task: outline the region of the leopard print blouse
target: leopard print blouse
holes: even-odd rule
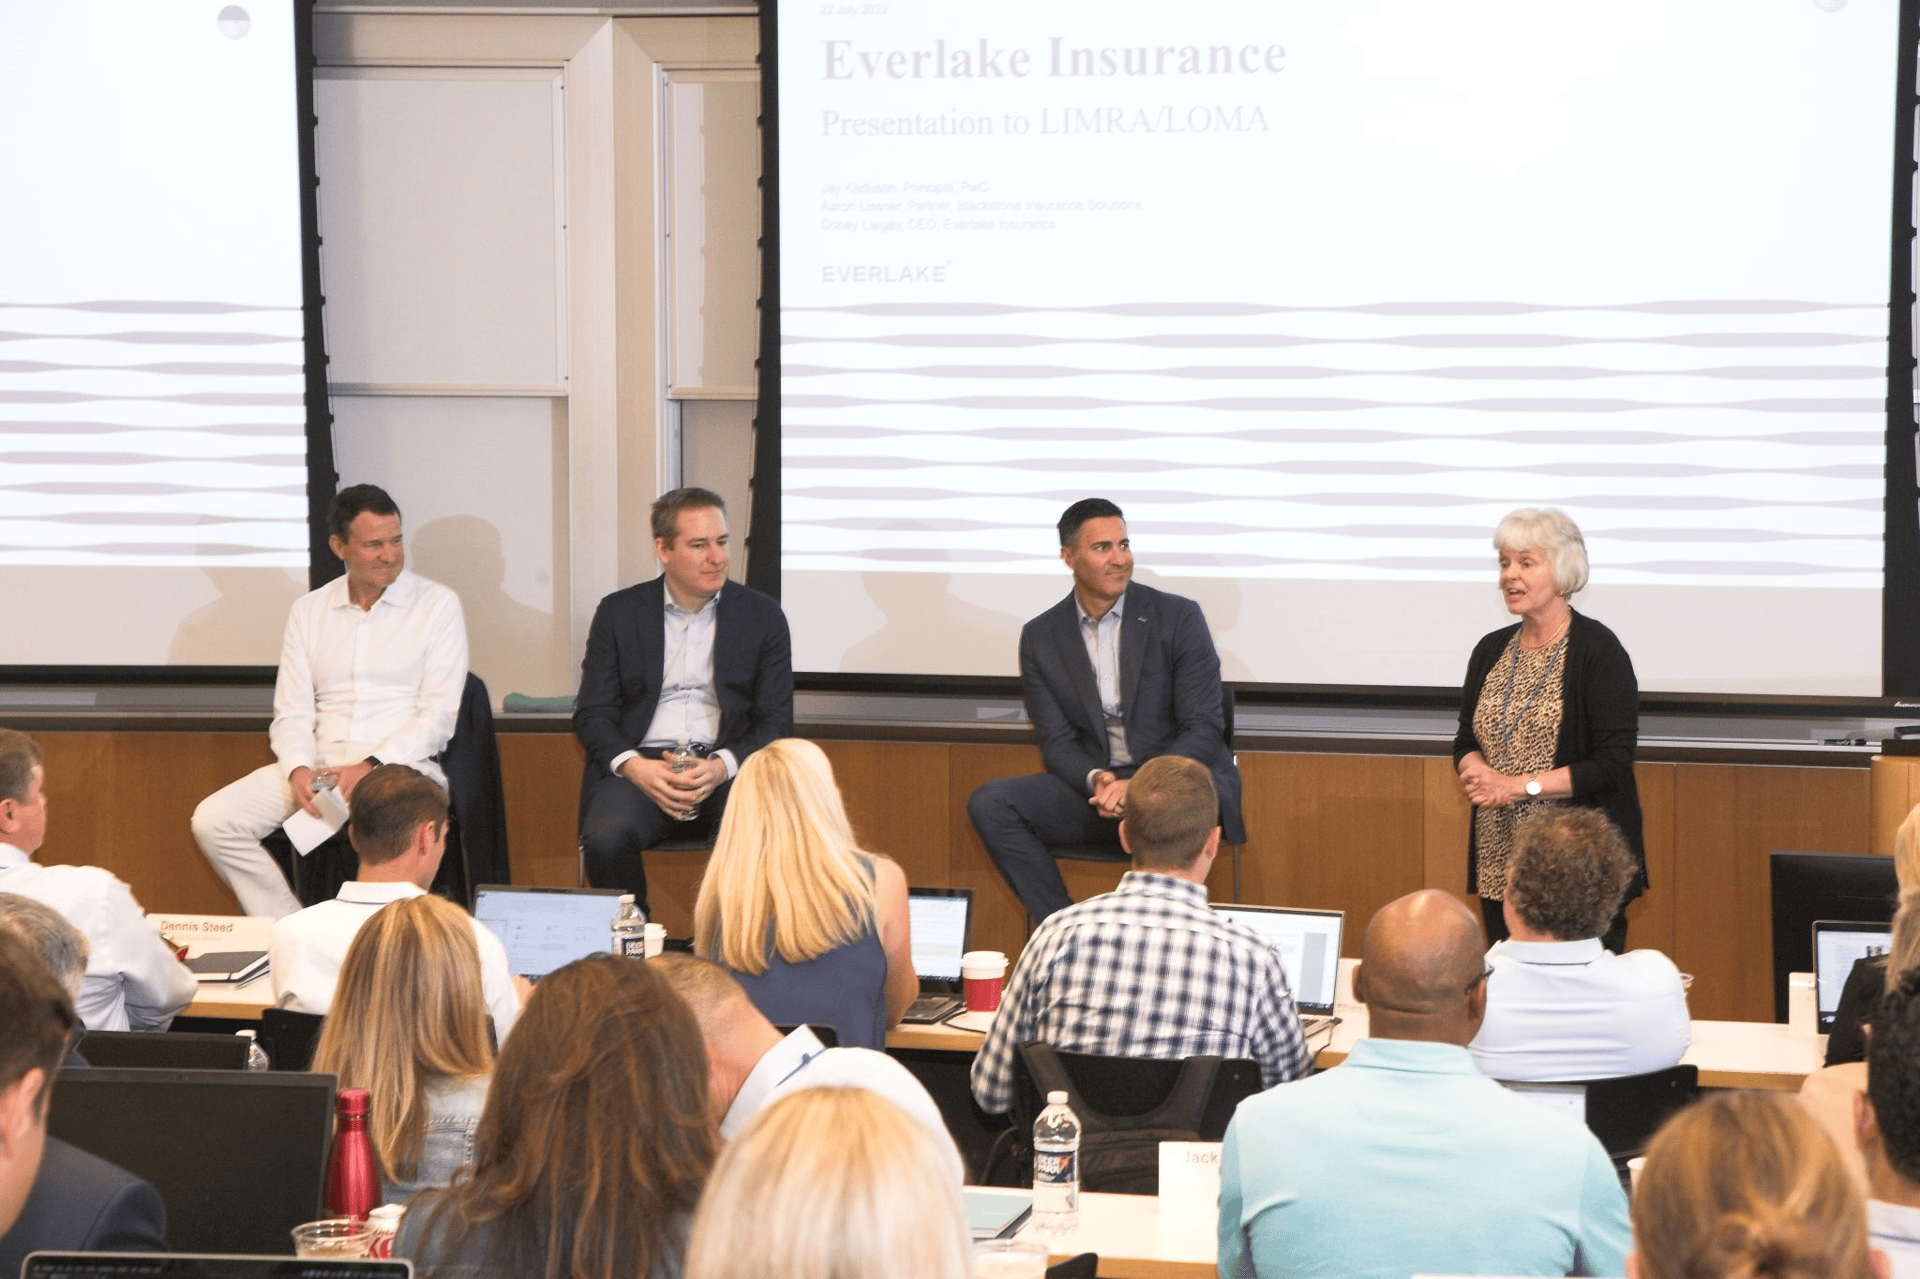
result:
[[[1523,776],[1551,769],[1562,717],[1567,634],[1545,649],[1529,650],[1520,647],[1517,633],[1483,682],[1472,726],[1489,766],[1506,775]],[[1478,895],[1495,900],[1503,898],[1515,829],[1535,808],[1555,801],[1522,799],[1507,807],[1485,807],[1474,810]]]

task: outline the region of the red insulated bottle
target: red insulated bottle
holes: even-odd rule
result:
[[[337,1096],[336,1130],[329,1163],[325,1195],[325,1206],[330,1216],[364,1218],[381,1202],[380,1178],[368,1131],[369,1093],[364,1089],[342,1089]]]

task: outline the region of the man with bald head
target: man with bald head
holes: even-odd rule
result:
[[[1484,942],[1476,916],[1449,894],[1430,889],[1398,899],[1377,912],[1366,932],[1353,993],[1369,1010],[1370,1036],[1357,1042],[1342,1066],[1243,1101],[1225,1136],[1220,1207],[1220,1272],[1224,1277],[1397,1276],[1415,1273],[1541,1275],[1622,1274],[1631,1239],[1626,1200],[1608,1155],[1584,1125],[1516,1096],[1477,1071],[1466,1049],[1486,1014]]]

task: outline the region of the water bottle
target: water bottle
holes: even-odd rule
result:
[[[249,1045],[246,1057],[246,1071],[268,1071],[270,1067],[270,1060],[264,1049],[257,1041],[257,1032],[251,1028],[235,1031],[237,1035],[247,1040]]]
[[[1034,1161],[1032,1221],[1038,1233],[1056,1236],[1072,1233],[1078,1225],[1079,1151],[1082,1126],[1069,1105],[1066,1091],[1057,1090],[1047,1093],[1048,1104],[1035,1121],[1033,1140]]]
[[[634,894],[622,894],[618,908],[611,924],[611,950],[614,954],[645,958],[645,917],[636,905]]]
[[[670,770],[675,773],[687,772],[703,763],[703,757],[693,751],[688,743],[682,742],[674,748],[668,757]],[[700,805],[695,802],[689,804],[680,820],[691,821],[698,815]]]
[[[324,1202],[329,1216],[364,1218],[381,1202],[380,1178],[367,1127],[370,1094],[364,1089],[343,1089],[338,1093],[336,1129],[326,1177]]]

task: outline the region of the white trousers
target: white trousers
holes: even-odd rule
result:
[[[281,871],[259,841],[286,820],[296,809],[291,786],[276,763],[251,772],[201,801],[191,819],[192,833],[210,864],[235,893],[245,914],[278,918],[302,909]]]

